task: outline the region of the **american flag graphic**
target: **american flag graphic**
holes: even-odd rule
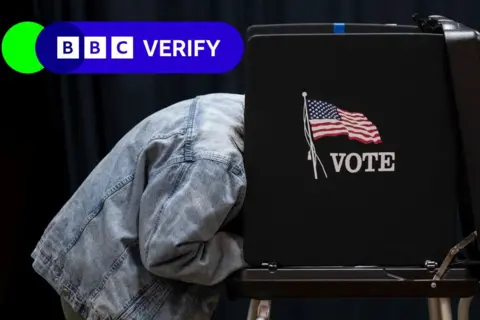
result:
[[[324,137],[333,136],[347,135],[350,140],[355,140],[365,144],[378,144],[382,143],[381,137],[377,128],[364,114],[356,112],[351,112],[343,110],[330,103],[317,100],[306,100],[308,114],[308,119],[311,126],[311,133],[314,141]]]

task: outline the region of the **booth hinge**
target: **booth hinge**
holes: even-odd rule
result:
[[[417,14],[411,15],[413,20],[416,24],[422,31],[422,32],[433,33],[442,33],[443,31],[441,23],[437,19],[430,17],[425,18],[421,17]]]
[[[429,272],[434,272],[438,267],[438,263],[434,261],[428,260],[426,260],[424,264],[424,266],[427,270]]]
[[[278,267],[276,262],[265,262],[267,263],[262,263],[262,267],[267,268],[269,272],[273,273],[277,271]]]

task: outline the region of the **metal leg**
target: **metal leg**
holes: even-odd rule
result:
[[[430,298],[429,297],[428,302],[429,320],[442,320],[442,318],[440,316],[440,304],[439,299],[435,298]]]
[[[441,320],[451,320],[453,319],[452,315],[451,306],[451,302],[450,298],[440,298],[439,300],[440,308],[440,312]]]
[[[250,301],[248,313],[247,318],[247,320],[256,320],[257,318],[258,308],[260,301],[258,300],[251,299]]]
[[[469,297],[467,298],[461,298],[458,305],[458,313],[457,319],[460,320],[469,320],[469,316],[470,306],[473,299],[473,297]]]
[[[263,300],[261,301],[260,301],[257,314],[257,320],[269,320],[270,318],[270,311],[271,301],[267,300]]]
[[[271,302],[267,300],[257,300],[251,299],[250,302],[247,318],[247,320],[269,320],[270,318],[270,310]]]

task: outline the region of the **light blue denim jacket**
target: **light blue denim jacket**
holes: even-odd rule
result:
[[[234,217],[242,206],[246,188],[246,182],[242,160],[244,99],[242,95],[226,94],[211,94],[180,102],[150,116],[126,134],[92,172],[48,226],[32,255],[34,260],[33,267],[80,315],[89,320],[205,320],[211,318],[218,301],[219,283],[231,273],[245,266],[242,251],[242,238],[218,230]]]

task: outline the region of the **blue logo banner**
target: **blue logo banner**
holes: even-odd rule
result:
[[[244,49],[243,39],[237,30],[228,24],[221,22],[56,22],[44,28],[37,39],[36,48],[37,55],[40,61],[47,70],[60,74],[217,74],[231,71],[241,60]]]

